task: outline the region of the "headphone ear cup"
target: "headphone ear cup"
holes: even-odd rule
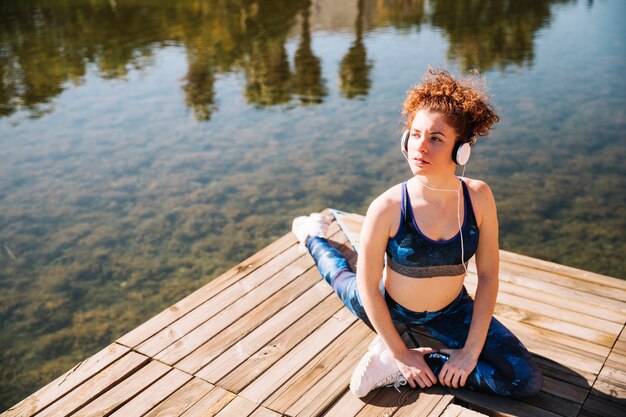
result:
[[[401,138],[401,150],[404,156],[408,158],[408,142],[410,135],[410,134],[409,130],[404,130],[404,131]]]
[[[462,142],[457,142],[453,149],[452,159],[456,165],[465,165],[468,161],[470,157],[471,153],[471,147],[470,143]]]

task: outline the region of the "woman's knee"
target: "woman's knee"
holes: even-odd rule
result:
[[[521,375],[514,380],[512,384],[511,395],[514,398],[524,398],[536,395],[541,391],[543,383],[543,376],[541,370],[533,360],[529,358],[527,361],[524,372],[521,372]]]
[[[337,249],[330,245],[330,243],[324,239],[319,237],[312,237],[307,240],[307,248],[314,260],[319,271],[326,282],[335,288],[334,281],[340,273],[345,271],[352,272],[351,268],[346,258]]]
[[[502,354],[493,350],[485,349],[481,355],[478,371],[487,379],[492,381],[488,384],[490,390],[499,395],[512,398],[523,398],[533,396],[540,392],[543,383],[542,372],[528,351],[525,350],[515,353]]]

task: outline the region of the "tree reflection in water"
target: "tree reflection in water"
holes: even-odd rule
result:
[[[298,97],[301,104],[317,104],[322,103],[323,99],[327,94],[327,92],[322,75],[321,61],[313,52],[311,47],[310,16],[311,1],[309,0],[303,5],[300,41],[299,46],[295,53],[294,62],[295,72],[293,78],[293,91]]]
[[[357,7],[357,18],[355,24],[355,29],[356,39],[340,63],[340,88],[343,96],[350,99],[366,95],[371,87],[370,72],[372,68],[372,63],[368,62],[366,49],[363,40],[364,0],[358,0]]]
[[[198,0],[190,2],[157,0],[120,3],[71,1],[56,5],[40,0],[24,0],[19,2],[4,2],[1,6],[3,23],[0,27],[0,106],[0,116],[9,116],[22,108],[35,118],[53,110],[55,98],[71,84],[77,85],[83,81],[88,65],[94,64],[102,78],[125,78],[131,68],[142,68],[151,64],[154,49],[173,43],[184,45],[188,59],[188,70],[182,84],[186,103],[199,120],[208,120],[217,109],[214,83],[218,74],[242,71],[247,79],[244,94],[250,103],[260,106],[269,106],[289,102],[295,98],[302,104],[321,103],[327,94],[321,71],[321,60],[313,54],[311,47],[310,20],[311,0],[283,0]],[[428,11],[423,0],[357,0],[357,16],[354,24],[355,40],[339,64],[340,92],[348,99],[366,96],[371,87],[372,62],[368,58],[363,38],[366,30],[389,25],[402,30],[419,29],[425,24],[442,29],[449,40],[448,58],[459,62],[463,69],[503,69],[510,65],[531,66],[534,54],[534,41],[537,31],[550,23],[553,5],[575,0],[533,0],[529,3],[494,0],[484,1],[432,0]],[[294,69],[292,74],[285,45],[298,20],[301,24],[300,42],[294,58]],[[345,3],[342,7],[351,8],[353,4]]]
[[[533,63],[534,51],[534,39],[538,31],[550,23],[552,16],[551,8],[555,4],[571,2],[573,0],[534,0],[521,2],[493,0],[470,0],[461,2],[454,0],[437,0],[432,2],[432,14],[430,20],[432,25],[443,29],[448,36],[449,44],[448,57],[452,60],[458,60],[464,70],[475,69],[485,71],[494,68],[504,69],[510,65],[530,67]]]

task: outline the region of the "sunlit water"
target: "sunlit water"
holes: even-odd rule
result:
[[[462,1],[375,2],[199,1],[57,2],[41,0],[1,4],[0,60],[2,64],[0,102],[0,297],[2,356],[0,409],[6,408],[111,341],[288,231],[292,217],[329,207],[364,213],[372,198],[410,174],[399,151],[400,108],[405,92],[429,66],[443,66],[453,71],[477,68],[485,74],[503,121],[475,149],[465,175],[487,180],[498,202],[502,249],[619,277],[626,278],[626,181],[626,78],[626,3],[619,1],[576,1],[490,2],[490,9]]]

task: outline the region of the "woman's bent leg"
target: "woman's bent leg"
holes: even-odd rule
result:
[[[332,288],[349,310],[371,328],[372,326],[365,311],[358,293],[356,275],[352,270],[346,258],[336,249],[330,245],[326,239],[318,237],[308,237],[306,246],[315,261],[317,267],[324,279]]]
[[[492,317],[485,344],[480,356],[476,367],[469,376],[466,382],[465,388],[476,391],[492,393],[506,397],[521,398],[536,395],[542,388],[542,374],[530,353],[514,334],[496,319]],[[474,302],[469,295],[465,295],[464,299],[448,313],[425,324],[425,328],[438,340],[445,344],[448,348],[457,349],[462,348],[468,336],[472,315]]]

